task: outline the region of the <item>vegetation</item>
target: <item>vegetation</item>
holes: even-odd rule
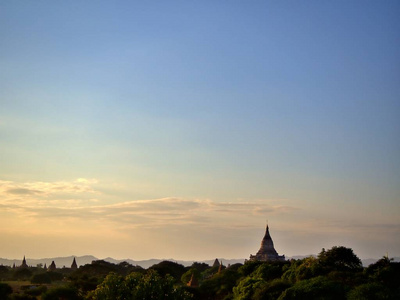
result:
[[[354,254],[352,249],[344,247],[334,247],[328,250],[322,249],[318,256],[282,262],[269,262],[247,261],[244,265],[238,264],[226,267],[222,266],[211,267],[203,263],[194,263],[188,268],[174,262],[164,261],[147,269],[125,263],[114,264],[103,261],[94,261],[76,270],[64,268],[49,273],[40,266],[34,268],[18,268],[0,267],[0,299],[40,299],[44,300],[63,299],[77,300],[160,299],[204,299],[227,300],[231,299],[244,300],[276,299],[280,300],[295,299],[400,299],[400,263],[396,263],[386,257],[363,269],[360,259]]]

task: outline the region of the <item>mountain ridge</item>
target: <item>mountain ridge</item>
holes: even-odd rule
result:
[[[151,259],[143,260],[121,259],[116,259],[109,257],[100,259],[92,255],[75,256],[71,255],[72,256],[60,257],[46,258],[34,259],[26,258],[27,264],[30,266],[36,266],[40,264],[49,266],[54,261],[57,267],[60,268],[64,267],[69,268],[75,257],[78,267],[86,264],[90,264],[92,261],[103,260],[111,263],[118,264],[122,262],[126,262],[132,265],[136,265],[146,269],[163,261],[172,261],[181,264],[186,267],[191,266],[194,262],[205,263],[209,265],[212,265],[215,259],[205,260],[178,260],[170,258],[168,259]],[[9,266],[20,266],[22,262],[22,259],[14,259],[0,258],[0,265]],[[242,258],[238,259],[231,259],[219,258],[217,259],[225,265],[239,263],[243,263],[247,259]],[[378,261],[380,259],[372,258],[362,259],[363,266],[365,267]],[[301,259],[312,256],[316,257],[316,255],[296,255],[298,256],[287,257],[287,260],[294,259]],[[393,257],[393,261],[400,262],[400,257]]]

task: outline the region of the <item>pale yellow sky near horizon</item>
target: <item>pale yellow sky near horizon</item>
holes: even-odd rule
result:
[[[38,258],[75,255],[93,255],[100,258],[111,257],[118,259],[128,258],[137,260],[155,258],[168,258],[188,260],[203,260],[215,257],[232,258],[246,258],[257,251],[265,230],[266,217],[268,220],[277,251],[288,256],[316,254],[323,248],[339,245],[351,247],[361,258],[379,257],[394,248],[396,244],[381,247],[375,252],[364,247],[373,240],[384,243],[380,227],[369,225],[385,223],[385,235],[391,234],[395,240],[396,231],[390,232],[392,226],[396,227],[396,217],[382,219],[379,215],[373,212],[375,208],[365,209],[369,216],[368,224],[352,213],[353,208],[349,206],[337,216],[337,208],[332,207],[324,209],[325,213],[309,204],[298,206],[290,199],[260,199],[251,201],[237,200],[230,202],[221,202],[208,199],[193,199],[174,197],[155,199],[124,201],[112,203],[107,202],[107,194],[98,190],[103,184],[95,179],[80,178],[72,181],[48,182],[26,182],[0,181],[0,216],[0,233],[4,242],[0,252],[1,257],[10,258],[18,258],[24,255],[31,258]]]

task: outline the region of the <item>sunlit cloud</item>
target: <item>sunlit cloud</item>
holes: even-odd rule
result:
[[[220,228],[247,228],[259,225],[260,221],[268,216],[280,218],[302,214],[304,209],[293,205],[285,199],[261,199],[250,201],[241,200],[226,202],[217,201],[209,199],[193,199],[174,197],[126,201],[109,204],[105,201],[99,201],[98,197],[105,197],[94,188],[99,182],[95,179],[81,178],[71,181],[17,183],[10,181],[0,181],[0,209],[18,216],[28,218],[32,221],[36,220],[41,222],[55,220],[59,222],[72,220],[108,223],[111,227],[138,228],[156,228],[172,226],[189,225],[205,228],[209,227]],[[349,231],[356,231],[363,232],[380,230],[384,228],[391,231],[400,229],[397,223],[378,224],[375,229],[370,222],[364,223],[357,220],[338,220],[334,218],[316,218],[310,219],[304,218],[293,227],[293,222],[283,224],[281,228],[298,232],[316,233],[322,231],[339,233]]]
[[[334,241],[341,242],[356,236],[361,240],[373,238],[378,241],[384,235],[397,236],[400,231],[399,221],[377,219],[376,222],[366,222],[362,219],[330,216],[323,215],[315,218],[315,213],[310,211],[310,207],[298,206],[288,199],[267,199],[220,201],[212,199],[202,199],[179,197],[169,197],[126,201],[125,197],[118,199],[113,197],[113,204],[107,199],[113,196],[111,190],[100,192],[98,180],[81,178],[71,181],[18,183],[10,181],[0,181],[0,225],[4,228],[11,228],[15,234],[29,235],[68,236],[73,237],[77,236],[102,240],[102,232],[117,239],[122,244],[129,240],[133,245],[139,236],[150,244],[165,236],[172,252],[176,244],[181,245],[188,241],[195,244],[199,238],[207,243],[217,243],[213,246],[218,248],[219,238],[232,245],[239,240],[244,244],[249,243],[257,244],[262,237],[264,226],[267,218],[273,222],[272,231],[279,247],[287,248],[292,241],[314,240],[318,251],[324,246],[323,242]],[[305,246],[296,251],[308,251]],[[107,190],[102,183],[102,191]],[[311,212],[314,217],[310,217]]]
[[[278,205],[270,201],[259,200],[251,201],[221,202],[205,199],[190,199],[175,197],[168,197],[157,199],[135,200],[116,203],[99,205],[99,200],[92,196],[104,196],[93,187],[98,183],[95,179],[80,178],[73,181],[16,183],[11,181],[0,181],[0,192],[1,198],[0,203],[2,210],[11,212],[17,216],[28,217],[32,220],[55,220],[70,219],[98,222],[105,222],[119,226],[130,227],[155,228],[180,225],[193,225],[205,227],[212,226],[228,227],[237,224],[234,226],[245,226],[251,217],[259,216],[266,212],[270,214],[283,214],[298,209],[292,206]],[[242,222],[236,222],[239,218]]]
[[[88,179],[80,178],[73,181],[65,181],[47,182],[39,181],[22,183],[9,181],[0,180],[0,203],[4,204],[9,203],[23,207],[61,206],[62,207],[79,205],[79,203],[86,202],[93,202],[97,201],[97,197],[101,195],[101,193],[92,187],[98,182],[94,179]]]
[[[10,181],[0,181],[0,193],[7,195],[7,194],[16,195],[36,195],[49,196],[53,194],[66,193],[99,193],[93,189],[92,185],[97,183],[97,180],[91,179],[80,178],[76,180],[71,182],[66,181],[48,182],[44,182],[40,181],[23,183],[17,183]]]

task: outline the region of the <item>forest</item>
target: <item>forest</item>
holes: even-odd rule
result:
[[[169,261],[163,261],[146,269],[123,262],[115,264],[100,260],[81,266],[75,270],[64,268],[48,271],[40,265],[35,267],[15,268],[0,265],[0,299],[84,300],[165,299],[213,299],[217,300],[240,299],[277,299],[281,300],[296,299],[400,299],[400,263],[395,262],[386,256],[367,267],[363,267],[361,261],[350,247],[337,246],[327,250],[323,249],[316,257],[311,256],[304,259],[274,262],[247,261],[243,264],[226,265],[216,260],[213,266],[203,263],[194,263],[188,267]]]

